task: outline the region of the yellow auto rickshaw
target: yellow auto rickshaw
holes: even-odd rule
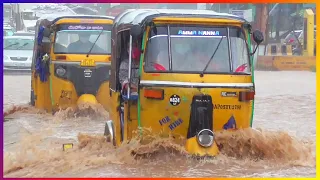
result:
[[[252,52],[251,47],[251,36],[258,45],[263,41],[263,34],[257,30],[252,33],[250,24],[242,18],[229,14],[216,13],[212,11],[200,10],[187,11],[183,10],[149,9],[126,10],[116,17],[112,31],[112,46],[110,86],[110,105],[109,110],[110,118],[106,123],[104,134],[116,147],[135,138],[135,131],[145,128],[151,128],[154,134],[165,134],[173,136],[177,142],[185,146],[186,151],[193,155],[200,156],[216,156],[219,151],[215,137],[215,132],[221,130],[228,130],[251,127],[253,117],[255,88],[254,83],[253,54],[257,48]],[[128,67],[127,81],[123,80],[124,67]],[[127,66],[122,66],[125,57],[128,49],[128,55]],[[140,55],[134,54],[138,48]]]
[[[44,109],[50,112],[74,106],[78,104],[87,102],[92,103],[99,103],[106,107],[108,102],[108,97],[105,93],[109,91],[109,84],[111,49],[111,31],[114,17],[102,16],[87,16],[83,15],[57,16],[50,15],[50,16],[40,18],[37,22],[35,35],[36,40],[34,46],[34,52],[32,65],[31,96],[31,104],[38,108]]]

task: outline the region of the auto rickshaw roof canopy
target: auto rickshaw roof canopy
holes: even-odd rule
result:
[[[240,17],[231,14],[223,13],[219,13],[214,11],[208,10],[192,10],[172,9],[128,9],[122,13],[117,16],[114,21],[114,30],[118,30],[122,29],[121,27],[125,28],[131,25],[138,25],[142,26],[142,27],[146,25],[146,23],[150,22],[155,18],[162,17],[193,18],[206,18],[225,19],[236,20],[246,24],[248,23],[246,20]]]
[[[49,26],[56,23],[58,21],[62,19],[105,19],[114,20],[114,17],[110,16],[91,15],[60,15],[56,14],[54,15],[50,14],[50,15],[40,17],[37,22],[37,26],[41,25],[45,26]]]

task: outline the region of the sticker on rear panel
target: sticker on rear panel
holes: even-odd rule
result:
[[[160,125],[162,126],[162,125],[167,123],[170,122],[170,118],[167,116],[163,118],[164,119],[159,120]]]
[[[180,126],[183,122],[183,120],[179,118],[179,119],[170,124],[169,127],[171,131],[175,129],[176,127]]]
[[[170,104],[174,106],[176,106],[180,104],[181,100],[180,96],[179,96],[175,94],[171,96],[169,100]]]
[[[236,121],[233,115],[232,115],[226,123],[224,124],[223,129],[227,130],[230,129],[236,129],[237,128],[236,123]]]
[[[237,96],[237,92],[221,92],[221,96],[224,97],[236,97]]]

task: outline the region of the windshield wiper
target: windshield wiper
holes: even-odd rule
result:
[[[86,56],[89,57],[89,55],[91,52],[97,41],[103,32],[105,30],[102,30],[99,34],[97,38],[90,49]]]
[[[200,76],[203,77],[204,73],[208,67],[211,62],[219,47],[224,37],[222,36],[214,52],[211,57],[207,63],[205,67],[201,73]]]
[[[16,43],[8,45],[9,46],[4,47],[4,49],[6,49],[15,45],[16,45],[20,44],[17,42]]]
[[[23,45],[18,47],[17,49],[19,49],[19,50],[25,46],[29,44],[30,43],[27,43],[23,44]]]

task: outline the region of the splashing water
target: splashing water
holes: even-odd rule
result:
[[[45,176],[47,177],[65,173],[75,173],[90,169],[93,169],[112,164],[131,166],[141,165],[143,163],[161,159],[168,154],[174,158],[179,158],[190,162],[190,158],[182,145],[177,144],[172,137],[163,137],[161,134],[153,135],[151,129],[144,129],[142,138],[136,138],[127,143],[123,143],[120,147],[116,148],[106,142],[106,138],[100,134],[87,134],[79,133],[75,142],[74,140],[74,148],[65,152],[62,151],[62,141],[50,139],[49,143],[45,143],[48,136],[55,134],[53,129],[34,134],[24,137],[19,145],[18,151],[14,152],[5,152],[4,159],[4,174],[8,177],[41,177]],[[261,162],[273,164],[287,164],[303,166],[315,166],[315,160],[312,154],[312,145],[300,141],[284,132],[273,132],[264,130],[244,129],[236,131],[222,131],[216,133],[216,140],[221,148],[221,154],[213,159],[206,159],[198,160],[198,164],[227,164],[234,160],[238,161],[243,160],[251,163],[256,162]],[[82,116],[86,118],[95,117],[104,117],[108,114],[99,106],[93,106],[88,105],[73,109],[61,110],[54,115],[52,120],[60,118],[66,121],[72,119],[78,120]],[[29,113],[35,113],[31,107]],[[84,111],[79,114],[79,110]],[[27,108],[22,110],[26,112]]]

